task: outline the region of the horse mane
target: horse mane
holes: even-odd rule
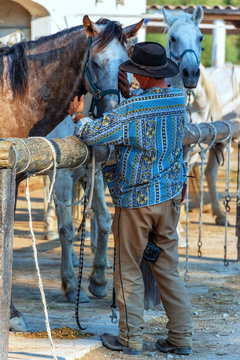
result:
[[[222,115],[222,111],[221,104],[217,90],[213,82],[210,77],[207,73],[203,65],[201,64],[200,63],[201,80],[202,86],[206,93],[206,98],[208,99],[210,107],[211,114],[213,118],[213,122],[220,119]]]
[[[27,61],[25,53],[25,45],[24,41],[14,45],[10,47],[4,46],[0,48],[0,78],[3,87],[3,80],[4,62],[3,60],[4,56],[8,56],[8,71],[10,79],[11,87],[14,95],[22,92],[26,88],[28,77],[28,68]]]
[[[124,32],[120,23],[116,21],[109,21],[111,20],[104,18],[100,18],[96,23],[96,24],[101,25],[106,25],[102,31],[96,36],[94,43],[94,51],[93,49],[94,54],[96,54],[102,50],[104,48],[115,38],[117,38],[122,45],[125,45],[127,42],[127,38]]]
[[[17,43],[10,47],[6,46],[0,47],[0,80],[2,87],[3,85],[4,59],[4,56],[8,56],[7,63],[8,63],[8,67],[7,71],[9,75],[11,87],[14,95],[23,95],[26,89],[28,81],[28,66],[27,59],[26,50],[30,50],[35,48],[40,45],[45,43],[50,40],[55,40],[62,36],[83,28],[83,26],[71,27],[73,28],[63,30],[52,35],[40,37],[40,38],[34,41],[33,40],[21,42]]]

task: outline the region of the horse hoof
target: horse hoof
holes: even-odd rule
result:
[[[9,330],[15,332],[25,332],[29,331],[29,327],[26,321],[23,317],[13,317],[15,318],[11,318],[9,324]]]
[[[95,283],[97,282],[90,280],[90,281],[88,289],[90,293],[96,297],[101,298],[105,297],[109,294],[108,293],[107,285],[100,285]]]
[[[221,226],[225,226],[225,219],[226,221],[225,216],[217,216],[215,220],[215,222],[216,224]],[[229,226],[229,221],[228,224]]]
[[[71,303],[75,303],[76,301],[76,291],[74,290],[72,290],[65,294],[65,295],[67,299],[67,301]],[[90,301],[84,289],[82,288],[81,287],[80,294],[79,303],[89,303]]]

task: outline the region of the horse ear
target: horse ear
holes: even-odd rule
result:
[[[128,26],[124,28],[123,27],[123,32],[124,32],[127,38],[129,38],[135,36],[139,29],[140,29],[144,22],[144,19],[141,20],[141,21],[135,24]]]
[[[170,27],[173,23],[175,21],[175,17],[171,12],[167,10],[162,6],[163,7],[161,7],[164,18],[164,21],[167,25],[168,26]]]
[[[91,36],[95,37],[96,36],[101,32],[101,28],[98,25],[91,21],[87,15],[86,14],[83,18],[83,25],[85,29],[85,31],[88,37]]]
[[[203,10],[201,6],[201,5],[198,4],[195,9],[192,15],[192,18],[195,24],[198,26],[201,22],[203,18],[204,14]]]

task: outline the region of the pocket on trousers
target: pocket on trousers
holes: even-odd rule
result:
[[[180,216],[181,204],[182,203],[181,198],[181,194],[178,195],[174,198],[172,200],[172,215],[174,220],[173,221],[175,227],[176,227]]]
[[[181,204],[182,200],[182,195],[181,193],[179,194],[174,198],[172,200],[172,204],[174,208],[179,209],[180,209]]]

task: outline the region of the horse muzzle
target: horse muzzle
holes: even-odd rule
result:
[[[184,67],[181,71],[181,75],[183,83],[185,88],[196,88],[200,75],[200,71],[199,67],[195,66],[197,67],[188,68]]]

